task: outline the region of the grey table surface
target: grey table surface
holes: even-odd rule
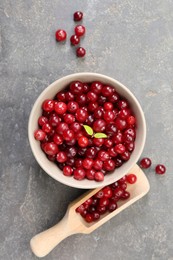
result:
[[[63,217],[68,203],[84,191],[71,188],[55,181],[45,173],[38,165],[31,151],[27,136],[27,130],[28,118],[32,107],[38,95],[51,83],[62,76],[77,72],[89,71],[102,73],[112,77],[124,83],[138,98],[144,110],[147,122],[147,140],[142,156],[148,156],[153,160],[153,165],[146,173],[150,183],[151,189],[148,195],[89,235],[74,235],[65,240],[44,259],[75,260],[106,259],[115,260],[173,260],[173,205],[172,201],[173,193],[172,183],[173,179],[173,162],[172,158],[173,144],[173,0],[133,0],[115,1],[111,0],[103,1],[96,0],[80,1],[56,0],[52,1],[40,0],[0,0],[0,87],[0,152],[1,156],[0,175],[0,260],[21,260],[37,259],[32,253],[29,246],[29,242],[32,236],[56,223]],[[82,10],[85,16],[83,22],[87,29],[86,37],[82,41],[81,45],[86,47],[87,54],[85,59],[76,59],[74,49],[70,45],[69,40],[64,44],[56,44],[54,37],[56,28],[66,28],[69,37],[73,32],[74,24],[72,17],[75,10]],[[166,176],[156,176],[153,169],[157,163],[164,163],[167,168]]]

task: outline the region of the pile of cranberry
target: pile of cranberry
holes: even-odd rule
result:
[[[129,198],[130,197],[130,193],[126,190],[127,186],[127,183],[133,184],[137,181],[137,177],[133,174],[130,174],[125,176],[116,182],[99,190],[97,193],[87,200],[77,208],[76,207],[76,212],[81,214],[80,215],[85,219],[86,222],[90,223],[99,219],[102,214],[108,213],[112,212],[118,208],[118,206],[117,202],[120,200],[125,200]]]
[[[128,161],[135,146],[136,129],[136,120],[127,100],[120,96],[112,86],[104,84],[100,82],[83,83],[79,81],[73,81],[67,88],[62,91],[57,93],[54,99],[48,99],[43,102],[42,107],[42,114],[38,119],[39,128],[34,133],[35,139],[41,141],[41,147],[48,159],[55,162],[63,172],[65,176],[72,176],[79,181],[87,177],[88,180],[103,181],[105,174],[113,171],[127,161]],[[92,128],[93,132],[102,134],[106,138],[97,138],[93,135],[89,135],[83,126]]]
[[[71,44],[75,46],[79,44],[80,42],[81,37],[84,36],[86,30],[84,26],[82,25],[77,25],[74,29],[75,34],[72,35],[70,39]],[[66,30],[58,29],[55,34],[55,37],[58,42],[61,42],[66,40],[67,36]],[[73,16],[75,22],[78,22],[82,20],[83,18],[83,13],[80,11],[76,11]],[[84,57],[86,53],[86,50],[82,47],[78,47],[76,50],[76,55],[79,57]]]

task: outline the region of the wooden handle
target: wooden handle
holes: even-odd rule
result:
[[[68,225],[68,221],[66,215],[60,222],[51,228],[45,231],[38,234],[31,239],[30,244],[32,250],[34,254],[38,257],[43,257],[45,256],[51,251],[64,239],[69,236],[73,234],[78,233],[78,230],[73,227],[73,229]]]

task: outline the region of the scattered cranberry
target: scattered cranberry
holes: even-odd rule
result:
[[[137,180],[137,176],[134,174],[128,174],[126,177],[127,182],[131,184],[134,184]]]
[[[61,30],[57,30],[55,34],[55,37],[57,41],[65,41],[67,36],[66,32],[67,31],[63,30],[59,29]]]
[[[78,49],[77,47],[76,54],[78,57],[84,57],[86,55],[86,51],[83,47],[79,47]]]
[[[76,11],[73,16],[75,22],[76,21],[81,21],[83,17],[83,13],[80,11]]]
[[[80,42],[80,38],[76,35],[72,35],[70,39],[71,44],[74,45],[78,45]]]
[[[152,162],[151,161],[149,158],[143,158],[140,162],[140,164],[141,168],[145,168],[146,169],[150,167]]]
[[[166,171],[166,167],[164,165],[160,164],[158,164],[155,168],[156,175],[157,174],[164,174]]]
[[[77,25],[75,28],[75,34],[80,37],[84,35],[85,33],[85,27],[82,25]]]

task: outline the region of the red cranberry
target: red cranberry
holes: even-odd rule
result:
[[[78,143],[80,147],[87,147],[89,142],[87,137],[83,136],[82,136],[78,139]]]
[[[97,208],[97,212],[102,215],[103,214],[106,212],[107,208],[104,206],[102,207],[98,205]]]
[[[166,171],[166,167],[164,165],[160,164],[158,164],[155,169],[156,174],[164,174]]]
[[[65,152],[61,151],[57,153],[56,160],[61,163],[66,162],[67,158],[67,156]]]
[[[85,218],[88,212],[87,209],[84,209],[84,210],[81,214],[82,217]]]
[[[112,212],[118,208],[117,204],[114,200],[110,200],[110,202],[108,206],[109,213],[110,212]]]
[[[118,180],[118,184],[121,184],[126,182],[126,175],[124,176],[120,179]]]
[[[130,153],[131,152],[133,151],[135,147],[135,143],[133,142],[129,143],[126,144],[126,147]]]
[[[46,143],[44,146],[44,152],[48,155],[53,155],[57,154],[58,150],[58,146],[54,143],[53,142],[49,143]]]
[[[114,160],[116,168],[120,167],[123,163],[122,159],[117,157],[114,159]]]
[[[100,82],[96,81],[94,82],[92,82],[91,87],[91,91],[92,91],[96,94],[100,94],[102,90],[103,86],[104,85]]]
[[[87,93],[87,97],[88,101],[94,102],[97,101],[98,97],[97,94],[93,93],[95,92],[90,91]]]
[[[93,165],[93,159],[87,158],[86,157],[83,161],[83,167],[86,169],[91,169]]]
[[[96,171],[94,169],[90,169],[86,171],[86,175],[87,179],[92,180],[94,180],[94,176]]]
[[[94,131],[97,132],[103,132],[104,131],[106,126],[106,122],[102,119],[98,119],[94,122],[93,127]]]
[[[48,123],[48,118],[43,116],[40,116],[38,120],[39,127],[40,126],[42,126],[46,123]]]
[[[75,100],[74,99],[74,94],[69,91],[65,93],[65,101],[68,102]]]
[[[84,57],[86,55],[86,51],[83,47],[79,47],[78,49],[77,47],[76,53],[77,57]]]
[[[56,127],[60,121],[60,120],[59,116],[54,113],[51,115],[50,115],[49,119],[49,123],[52,127]]]
[[[87,110],[86,112],[84,109],[80,108],[78,109],[77,109],[76,113],[76,117],[77,121],[81,122],[85,122],[88,116]]]
[[[56,40],[59,41],[65,41],[67,36],[67,34],[65,30],[62,30],[60,29],[56,31],[55,36]]]
[[[109,199],[105,197],[104,197],[100,199],[99,204],[100,207],[105,207],[109,205]]]
[[[75,81],[70,84],[70,89],[72,93],[78,95],[78,94],[82,94],[83,90],[83,83],[79,81]]]
[[[113,135],[117,132],[117,128],[114,123],[108,123],[110,124],[106,125],[106,130],[105,130],[108,135]]]
[[[83,93],[85,93],[86,94],[89,90],[90,87],[88,83],[83,83]]]
[[[96,172],[94,176],[95,180],[99,182],[104,180],[104,174],[100,171],[101,172]]]
[[[94,212],[93,212],[92,216],[93,214],[93,219],[96,220],[98,220],[100,218],[100,214],[96,211]]]
[[[78,180],[80,180],[84,179],[86,174],[84,169],[81,167],[82,168],[78,168],[74,170],[74,178]]]
[[[76,212],[80,213],[81,214],[85,209],[84,205],[82,203],[80,206],[76,208]]]
[[[54,110],[54,101],[50,99],[48,99],[44,101],[42,105],[42,109],[47,112],[50,112]]]
[[[89,102],[88,106],[88,110],[91,112],[94,112],[97,107],[98,109],[98,103],[96,102]]]
[[[113,104],[110,102],[106,102],[104,105],[104,109],[107,110],[112,110],[113,108]]]
[[[102,160],[100,161],[105,161],[109,159],[109,155],[108,152],[104,151],[105,150],[100,150],[98,153],[98,159]]]
[[[127,143],[131,143],[134,142],[134,137],[131,135],[127,133],[124,133],[123,137],[123,141],[127,144]]]
[[[108,186],[107,186],[102,189],[104,194],[104,197],[107,198],[111,198],[113,196],[112,189]]]
[[[73,16],[74,20],[74,21],[78,21],[82,20],[83,16],[83,13],[80,11],[76,11]]]
[[[113,95],[109,96],[108,98],[109,102],[115,103],[118,102],[119,98],[119,95],[115,92],[114,91]]]
[[[124,161],[128,161],[130,158],[130,152],[126,150],[125,152],[121,154],[121,157]]]
[[[66,145],[70,146],[74,146],[76,143],[76,139],[75,138],[69,141],[66,141]]]
[[[70,101],[67,105],[67,110],[71,113],[76,113],[76,112],[79,107],[78,103],[74,101]]]
[[[42,127],[42,130],[47,133],[50,133],[52,129],[52,128],[49,123],[45,123]]]
[[[134,125],[136,122],[136,120],[134,116],[129,116],[126,121],[127,121],[128,125]]]
[[[103,162],[101,160],[97,159],[95,159],[93,163],[94,170],[95,169],[99,171],[102,170],[103,164]]]
[[[112,147],[113,145],[113,141],[110,139],[105,139],[104,141],[104,145],[108,148]]]
[[[53,139],[54,143],[58,145],[61,145],[63,143],[63,139],[62,136],[58,135],[59,134],[54,134]]]
[[[127,186],[127,183],[125,182],[121,184],[120,183],[120,187],[124,190],[126,190]]]
[[[103,145],[104,141],[104,139],[102,138],[95,138],[94,137],[93,142],[96,146],[101,147]]]
[[[86,148],[81,147],[81,148],[78,149],[78,155],[82,157],[84,157],[86,153]]]
[[[85,221],[89,223],[93,222],[94,219],[92,214],[88,213],[87,213],[85,217]]]
[[[60,101],[65,102],[66,100],[66,93],[61,91],[57,93],[56,97],[58,101]]]
[[[70,124],[69,128],[75,132],[75,133],[80,131],[82,128],[81,124],[77,122],[73,122],[75,123]]]
[[[86,157],[89,158],[94,159],[96,157],[97,153],[97,149],[95,147],[91,147],[87,149],[86,153]]]
[[[83,166],[83,162],[82,159],[78,158],[75,160],[75,167],[78,168],[82,167]]]
[[[107,98],[101,95],[98,97],[98,104],[101,106],[103,106],[107,99],[105,99]]]
[[[88,209],[88,212],[92,213],[96,211],[96,208],[92,205],[90,205]]]
[[[85,27],[82,25],[77,25],[75,28],[75,34],[80,37],[84,35],[85,33]]]
[[[123,195],[124,191],[121,187],[117,187],[116,189],[115,187],[114,194],[115,196],[119,198]]]
[[[114,148],[115,152],[117,152],[119,154],[123,154],[125,151],[125,146],[122,144],[117,144]]]
[[[106,97],[112,96],[114,91],[113,92],[113,88],[111,86],[105,85],[107,86],[103,86],[102,91],[102,95]]]
[[[80,38],[76,35],[72,35],[70,39],[71,44],[74,45],[78,45],[80,42]]]
[[[119,99],[118,104],[119,109],[123,109],[128,107],[128,104],[126,100],[120,100]]]
[[[86,124],[90,126],[93,124],[94,120],[94,115],[90,114],[86,120]]]
[[[64,140],[69,141],[70,141],[74,138],[74,134],[73,130],[68,130],[70,129],[63,131],[63,134]]]
[[[123,135],[120,131],[112,137],[113,142],[116,144],[122,143],[123,141]]]
[[[35,131],[34,134],[35,139],[41,141],[45,139],[46,135],[46,134],[43,130],[39,129]]]
[[[73,171],[72,167],[68,166],[65,166],[63,169],[63,174],[66,176],[71,176],[73,173]]]
[[[71,123],[75,122],[75,116],[71,114],[66,114],[64,117],[64,121],[68,124],[73,124]]]
[[[126,119],[130,114],[130,110],[128,108],[124,108],[120,110],[118,116],[122,119]]]
[[[118,117],[119,118],[116,118],[115,122],[115,126],[116,126],[118,130],[124,130],[126,128],[127,124],[125,120]]]
[[[69,129],[67,123],[62,122],[60,123],[59,123],[58,127],[57,125],[56,131],[58,134],[63,135],[63,133],[64,131]]]
[[[114,112],[109,110],[110,111],[106,111],[104,114],[104,120],[107,122],[113,122],[115,118],[115,116]]]
[[[95,196],[93,196],[92,199],[92,204],[90,205],[97,206],[98,205],[99,199],[95,198]]]
[[[146,169],[150,167],[152,162],[151,161],[149,158],[143,158],[140,162],[140,164],[141,168],[145,168]]]
[[[71,166],[73,167],[75,163],[75,162],[74,158],[67,158],[66,165]]]
[[[110,147],[112,148],[108,148],[107,152],[109,153],[109,156],[114,157],[116,157],[118,154],[115,152],[114,147]]]
[[[126,174],[126,179],[128,183],[133,184],[137,181],[137,176],[134,174],[128,174],[127,176]]]
[[[94,117],[95,119],[99,119],[102,118],[103,114],[103,110],[102,107],[99,107],[95,109],[94,113]]]
[[[68,158],[74,158],[77,153],[77,148],[72,146],[73,147],[68,147],[65,151]]]
[[[55,162],[56,158],[56,155],[47,155],[47,157],[50,161]]]
[[[100,199],[104,197],[104,193],[102,189],[98,191],[94,196],[95,198]]]
[[[125,200],[129,198],[130,197],[130,193],[127,191],[126,191],[122,194],[121,199],[124,200]]]
[[[104,162],[103,166],[104,170],[109,171],[113,171],[115,168],[115,162],[112,160],[111,159],[104,161]]]
[[[56,112],[56,113],[61,115],[65,113],[67,109],[67,105],[63,102],[56,102],[54,108]]]
[[[78,106],[82,106],[86,105],[87,102],[87,98],[85,94],[81,94],[81,95],[76,96],[76,102],[80,105]]]
[[[136,132],[134,128],[127,128],[129,129],[125,130],[124,134],[128,134],[131,135],[135,140],[136,134]]]

